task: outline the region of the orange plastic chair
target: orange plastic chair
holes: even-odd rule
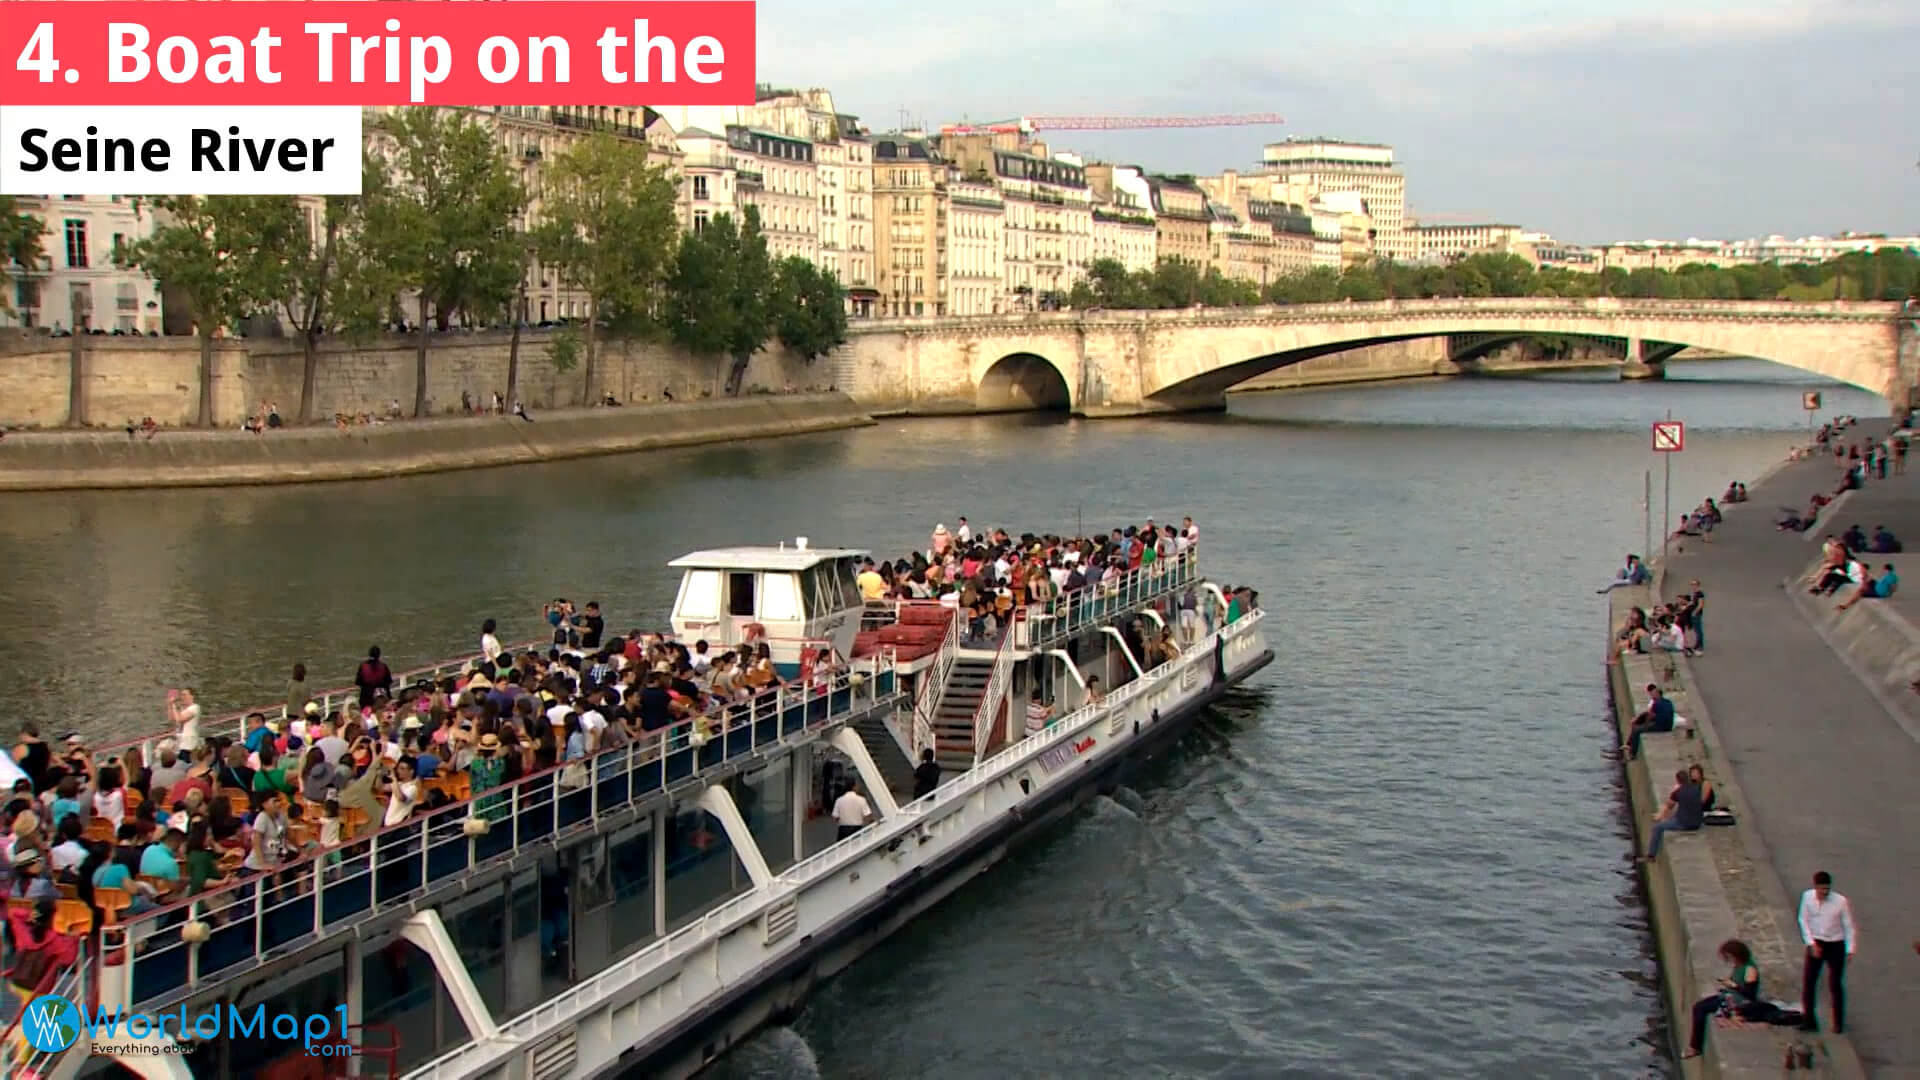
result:
[[[88,822],[83,833],[83,838],[89,841],[102,842],[112,842],[115,838],[116,829],[113,822],[109,819],[101,817],[95,817]]]
[[[56,905],[53,926],[56,932],[73,936],[83,935],[91,931],[93,920],[93,911],[86,903],[77,899],[61,899]]]
[[[132,787],[123,787],[124,805],[126,813],[131,814],[145,801],[143,795],[136,789]]]
[[[230,809],[237,813],[244,812],[251,804],[251,798],[250,793],[242,789],[230,787],[221,787],[216,794],[228,798]]]
[[[118,922],[119,914],[131,905],[132,899],[130,894],[124,889],[97,886],[94,890],[94,903],[103,912],[105,925],[113,925]]]
[[[444,780],[445,787],[450,797],[456,801],[466,801],[472,797],[472,784],[470,774],[463,771],[453,773]]]
[[[77,885],[69,883],[61,882],[56,886],[59,891],[62,898],[69,899],[78,899]]]

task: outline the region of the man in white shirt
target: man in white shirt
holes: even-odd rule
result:
[[[962,546],[972,543],[973,534],[967,519],[963,516],[958,519],[958,525],[955,535],[956,541]]]
[[[1804,893],[1799,907],[1798,922],[1806,949],[1803,983],[1803,1030],[1818,1030],[1815,1014],[1815,999],[1823,967],[1832,969],[1829,984],[1832,1009],[1832,1033],[1844,1033],[1844,974],[1847,960],[1854,953],[1856,940],[1855,925],[1848,899],[1832,890],[1832,877],[1827,871],[1820,871],[1813,876],[1813,886]]]
[[[850,784],[846,784],[833,807],[833,814],[838,824],[837,840],[843,840],[857,832],[873,820],[873,812],[869,802]]]

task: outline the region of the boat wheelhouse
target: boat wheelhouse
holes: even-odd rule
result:
[[[856,580],[865,551],[852,549],[814,549],[803,536],[791,546],[726,548],[693,552],[668,564],[684,571],[671,616],[672,631],[686,643],[706,640],[716,653],[739,645],[767,643],[777,669],[789,678],[802,667],[804,649],[825,646],[842,658],[851,652],[864,604]]]
[[[1127,765],[1177,737],[1204,706],[1272,660],[1258,609],[1243,613],[1199,573],[1195,550],[1013,614],[1001,633],[982,638],[955,607],[931,601],[862,605],[838,584],[862,551],[779,547],[697,552],[674,562],[685,571],[673,620],[682,638],[730,631],[701,629],[698,574],[753,575],[752,619],[796,656],[844,633],[849,647],[799,680],[633,745],[601,751],[577,769],[551,769],[396,825],[354,832],[343,846],[104,927],[55,992],[113,1010],[189,1017],[228,1007],[299,1016],[338,1010],[348,1030],[324,1037],[319,1061],[297,1040],[236,1037],[230,1028],[180,1054],[152,1051],[168,1033],[25,1056],[19,1073],[63,1079],[119,1063],[147,1077],[286,1076],[377,1076],[573,1080],[632,1072],[667,1078],[690,1076],[903,924],[999,860],[1011,846],[1116,782]],[[858,780],[878,820],[842,841],[824,811],[837,778]],[[764,581],[787,577],[799,594],[793,618],[767,625]],[[916,798],[910,768],[928,750],[944,765],[942,784]],[[1159,628],[1184,629],[1176,655],[1145,659],[1138,642]],[[1055,703],[1050,725],[1030,734],[1021,704],[1035,695]],[[721,611],[731,611],[731,583],[719,576]]]

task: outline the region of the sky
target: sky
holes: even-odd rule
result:
[[[759,5],[759,80],[783,86],[823,86],[874,130],[1027,115],[1164,115],[1277,112],[1285,126],[1053,134],[1053,147],[1160,171],[1206,173],[1255,167],[1266,141],[1319,135],[1392,144],[1408,178],[1408,206],[1435,223],[1504,222],[1547,231],[1569,242],[1829,234],[1848,230],[1920,233],[1920,0],[1348,0],[1308,5],[1242,0],[987,0],[963,6],[900,0],[763,0]]]

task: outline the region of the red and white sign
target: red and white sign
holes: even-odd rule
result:
[[[1680,452],[1684,450],[1685,434],[1683,421],[1656,421],[1652,426],[1652,449],[1656,452]]]

